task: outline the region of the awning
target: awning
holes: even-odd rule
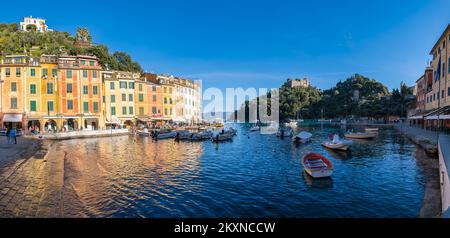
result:
[[[151,120],[147,118],[135,118],[138,120],[143,122],[147,122]]]
[[[426,117],[426,119],[431,120],[439,120],[437,119],[441,120],[445,120],[450,119],[450,115],[438,115],[440,116],[435,115],[434,116],[430,116]]]
[[[4,114],[3,118],[3,122],[22,122],[22,120],[23,114]]]
[[[406,119],[410,120],[419,119],[423,119],[423,116],[412,116]]]

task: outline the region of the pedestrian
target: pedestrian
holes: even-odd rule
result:
[[[12,145],[13,143],[14,140],[14,144],[17,144],[17,130],[13,127],[10,132],[10,141]]]
[[[6,134],[6,143],[9,144],[10,142],[10,128],[8,127],[6,127],[6,131],[7,129]]]

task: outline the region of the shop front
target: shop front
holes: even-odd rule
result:
[[[23,114],[13,113],[4,113],[2,119],[1,118],[2,123],[2,127],[13,128],[21,129],[25,128],[25,118]]]

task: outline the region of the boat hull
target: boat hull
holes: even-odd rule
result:
[[[333,170],[327,170],[329,169],[321,170],[312,170],[308,168],[305,168],[305,172],[309,175],[314,178],[327,178],[332,176]]]
[[[322,178],[331,177],[332,173],[333,173],[334,167],[332,163],[328,159],[323,156],[319,154],[313,153],[309,153],[303,157],[302,162],[305,172],[314,178]]]
[[[341,142],[337,143],[327,142],[323,142],[322,145],[323,147],[334,150],[338,150],[347,151],[349,147],[347,144]]]
[[[375,139],[373,138],[377,137],[377,133],[349,133],[345,134],[346,139],[347,138],[354,139]]]

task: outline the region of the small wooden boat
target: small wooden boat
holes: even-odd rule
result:
[[[253,131],[259,131],[260,129],[260,127],[258,126],[253,126],[248,130]]]
[[[302,160],[302,164],[306,173],[308,173],[311,177],[316,178],[322,178],[329,177],[332,175],[334,167],[330,160],[319,154],[313,153],[308,153],[310,154],[305,155]]]
[[[296,143],[307,143],[312,136],[312,134],[308,132],[303,131],[301,132],[297,135],[293,137],[293,142]]]
[[[348,150],[349,146],[349,145],[341,141],[336,142],[330,141],[325,141],[321,143],[321,145],[327,148],[334,150],[341,150],[345,151]]]
[[[347,133],[343,135],[347,138],[354,139],[372,139],[376,137],[377,137],[377,133],[363,133],[357,132],[359,133]]]

